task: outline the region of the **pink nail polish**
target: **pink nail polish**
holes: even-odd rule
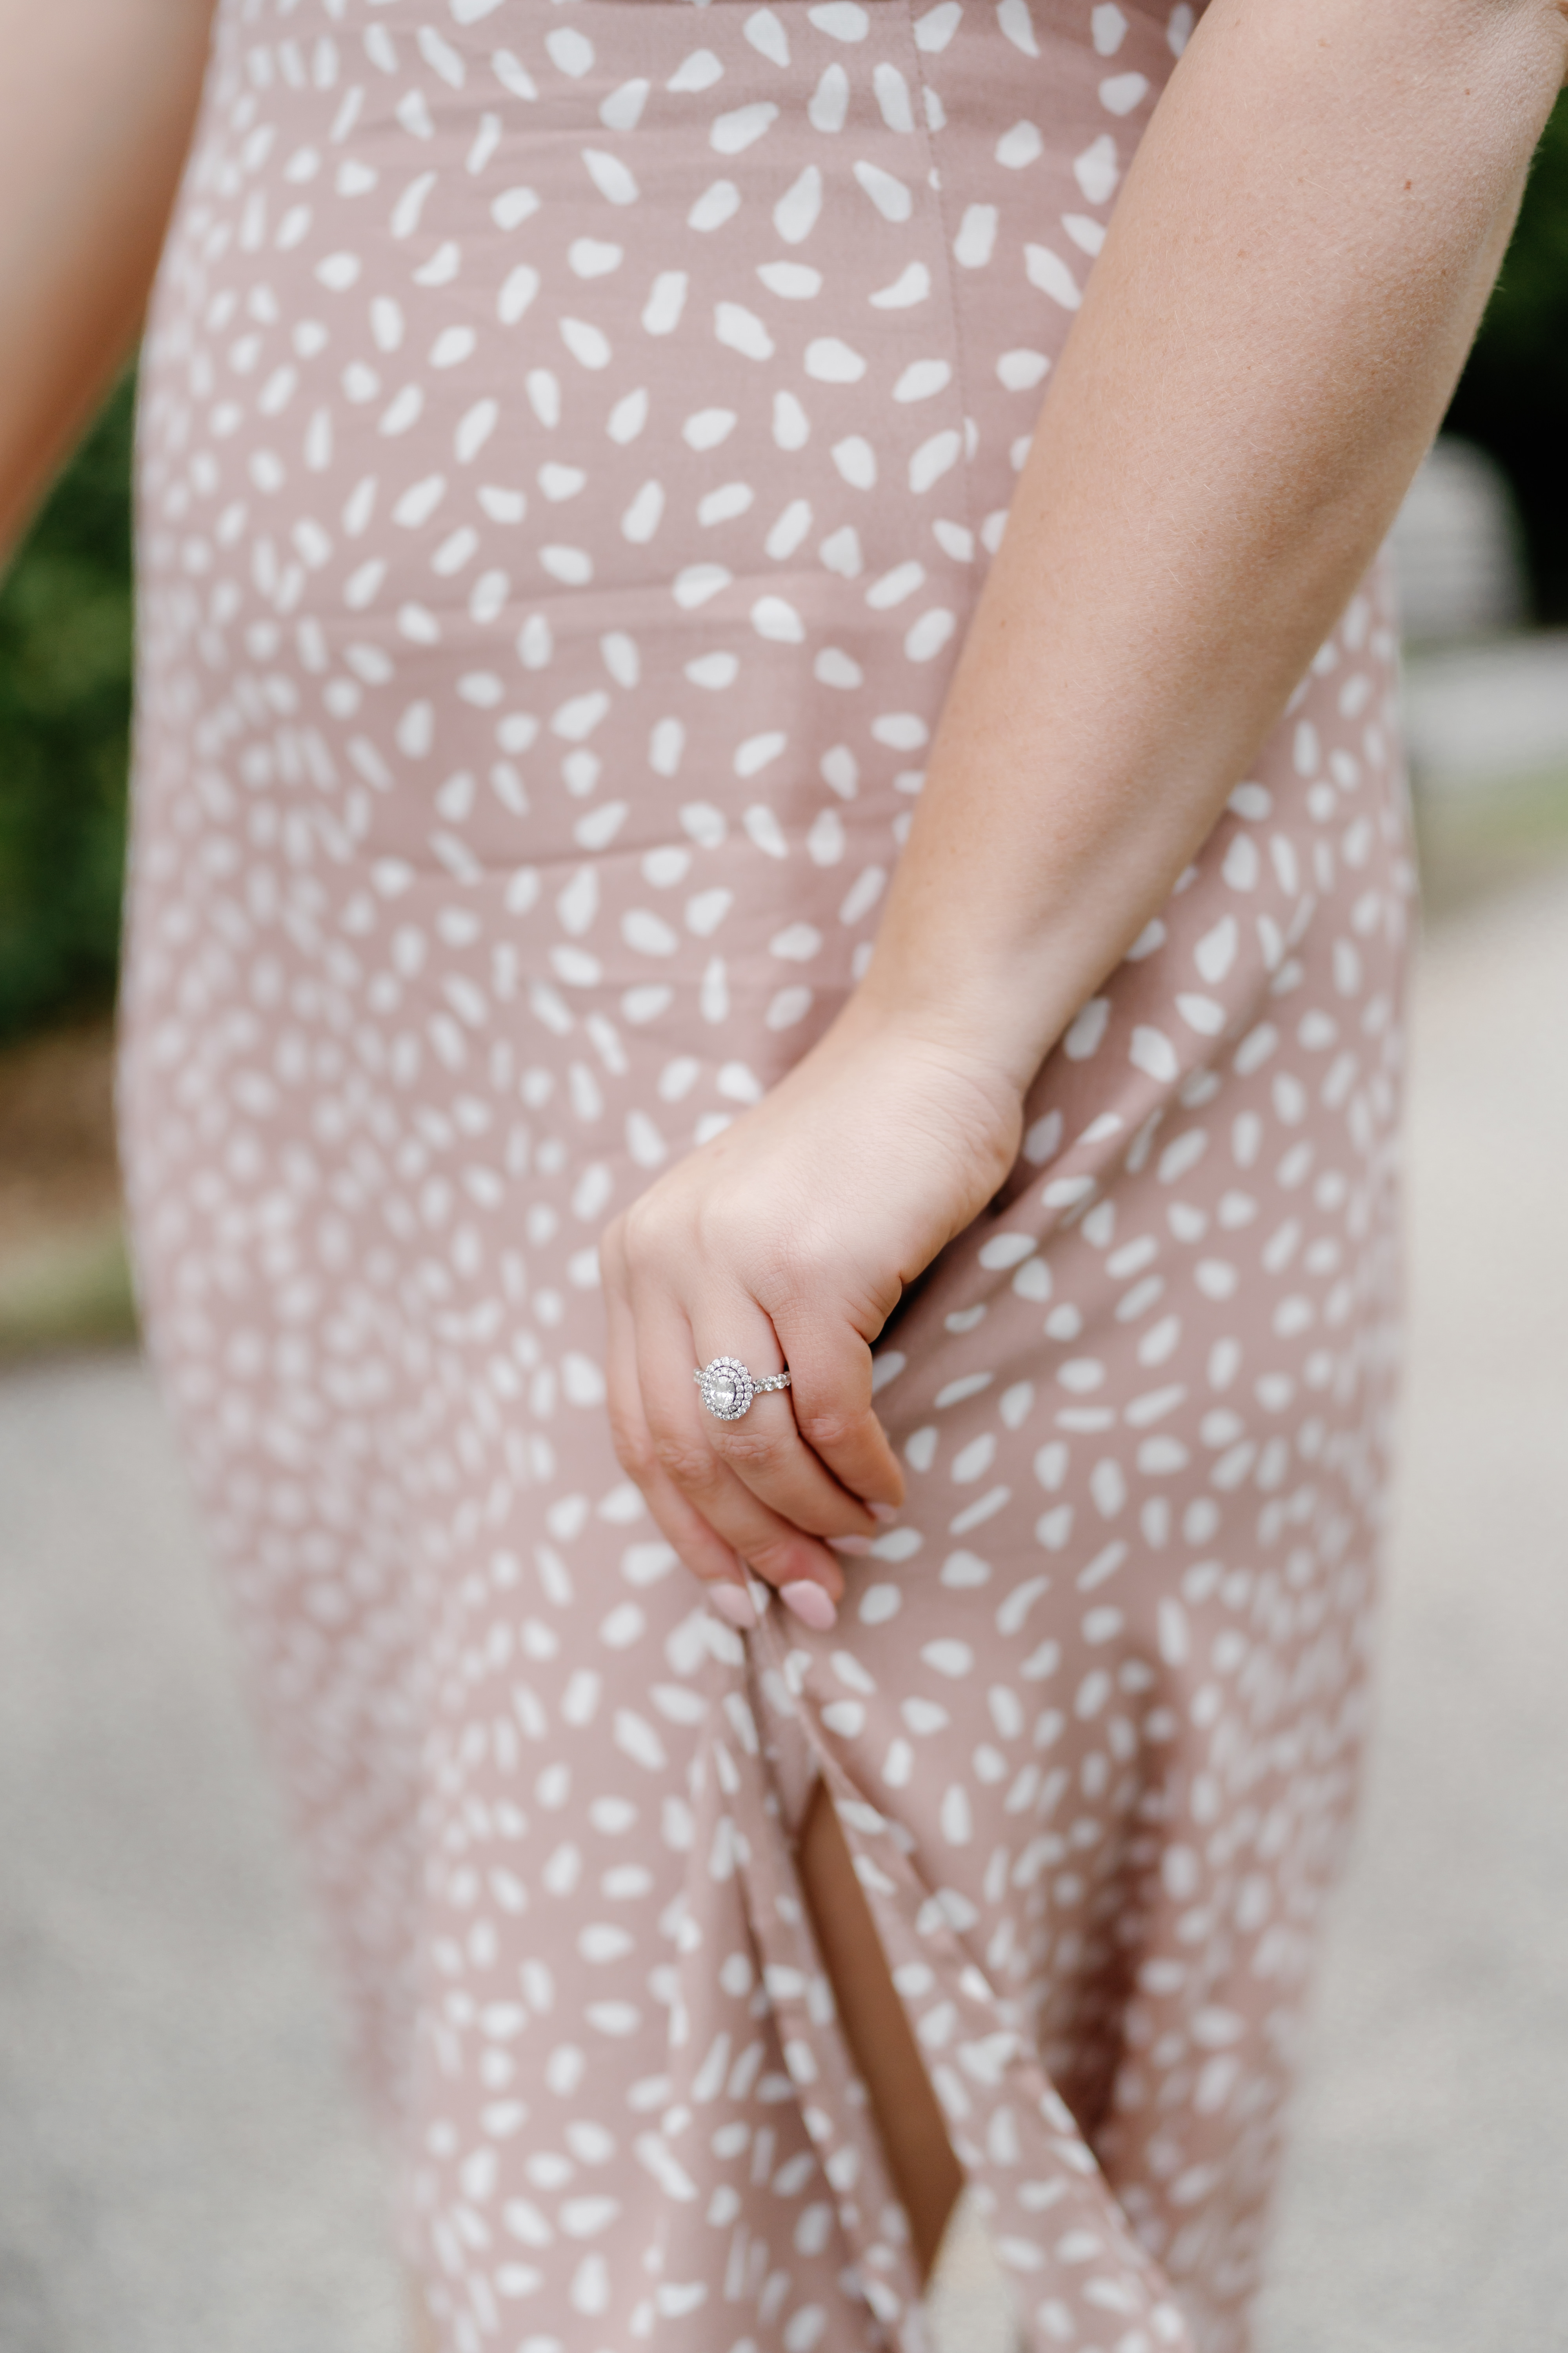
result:
[[[727,1582],[719,1582],[709,1587],[705,1597],[709,1606],[737,1630],[749,1630],[758,1624],[758,1612],[747,1589],[742,1586]]]
[[[779,1599],[799,1620],[813,1631],[825,1632],[832,1629],[837,1622],[837,1609],[825,1590],[814,1581],[800,1579],[779,1588]]]
[[[875,1502],[868,1504],[867,1507],[877,1520],[885,1525],[891,1524],[898,1518],[900,1508],[884,1503]]]
[[[863,1556],[871,1553],[871,1538],[856,1535],[832,1535],[826,1540],[834,1550],[853,1556]]]

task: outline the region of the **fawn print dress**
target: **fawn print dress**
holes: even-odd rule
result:
[[[812,1637],[776,1609],[745,1640],[706,1611],[611,1454],[595,1238],[658,1171],[759,1097],[827,1026],[866,960],[951,667],[1117,190],[1193,16],[1157,0],[220,0],[209,86],[151,322],[141,413],[142,689],[122,1101],[149,1335],[242,1631],[254,1692],[351,1984],[366,2069],[396,2137],[405,2247],[448,2353],[916,2353],[923,2317],[906,2232],[801,1907],[790,1836],[815,1777],[829,1781],[1030,2353],[1240,2353],[1322,1901],[1340,1859],[1358,1774],[1393,1371],[1401,966],[1410,903],[1389,610],[1378,577],[1354,598],[1192,870],[1037,1075],[1022,1155],[1001,1194],[905,1298],[876,1348],[880,1409],[908,1472],[908,1506],[851,1571],[838,1629]]]

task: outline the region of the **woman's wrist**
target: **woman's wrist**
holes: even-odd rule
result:
[[[966,991],[964,1002],[944,1001],[940,991],[918,985],[906,987],[895,960],[889,955],[880,972],[876,957],[842,1008],[817,1050],[825,1057],[868,1055],[880,1069],[903,1059],[921,1090],[934,1085],[950,1104],[952,1117],[973,1134],[975,1149],[997,1161],[999,1183],[1016,1153],[1022,1134],[1023,1097],[1039,1059],[1025,1067],[1027,1053],[1011,1046],[997,1022],[990,1018],[980,990]]]
[[[1014,1117],[1044,1057],[1076,1009],[1060,944],[1050,938],[1043,923],[1025,942],[1011,943],[1001,923],[968,926],[956,905],[900,908],[894,900],[879,933],[870,964],[835,1026],[848,1034],[874,1033],[949,1062],[968,1075],[986,1099]]]

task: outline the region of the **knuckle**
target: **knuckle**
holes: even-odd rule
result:
[[[620,1467],[640,1488],[644,1487],[656,1474],[660,1467],[656,1452],[646,1429],[630,1424],[612,1413],[611,1418],[611,1436],[614,1453]]]
[[[814,1238],[804,1234],[770,1232],[758,1205],[742,1191],[726,1189],[716,1198],[710,1196],[701,1204],[696,1221],[696,1240],[704,1254],[715,1263],[742,1266],[756,1295],[772,1306],[776,1303],[820,1302],[824,1271]]]
[[[802,1567],[799,1544],[781,1533],[778,1535],[765,1535],[753,1542],[747,1549],[746,1557],[748,1565],[756,1575],[770,1585],[782,1585],[801,1572]]]
[[[830,1452],[843,1446],[858,1435],[862,1418],[857,1412],[825,1405],[797,1411],[797,1424],[802,1438],[817,1453]]]
[[[710,1448],[678,1432],[656,1433],[652,1443],[658,1466],[680,1490],[691,1493],[702,1493],[713,1485],[715,1466]]]
[[[712,1443],[726,1462],[744,1478],[770,1475],[782,1469],[791,1450],[789,1439],[764,1430],[745,1430],[732,1426],[716,1432]]]
[[[832,1274],[820,1251],[805,1240],[777,1236],[763,1246],[757,1271],[757,1285],[759,1296],[765,1296],[779,1314],[797,1316],[818,1310],[830,1291]]]
[[[658,1263],[667,1253],[672,1231],[671,1208],[664,1199],[658,1186],[640,1197],[622,1210],[617,1222],[620,1229],[619,1246],[623,1261],[639,1271]]]
[[[620,1246],[628,1257],[635,1257],[644,1243],[650,1226],[650,1206],[645,1195],[635,1199],[621,1209],[615,1221]]]

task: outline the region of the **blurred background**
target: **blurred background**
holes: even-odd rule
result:
[[[131,691],[130,380],[117,389],[0,588],[0,2353],[396,2353],[403,2310],[384,2234],[381,2168],[346,2086],[338,2023],[249,1724],[172,1450],[138,1359],[111,1142],[111,1062]],[[1549,126],[1509,259],[1446,424],[1394,533],[1407,626],[1407,718],[1426,912],[1414,1008],[1410,1374],[1376,1746],[1353,1861],[1330,1930],[1258,2353],[1475,2353],[1478,2347],[1568,2348],[1568,1523],[1560,1494],[1568,1446],[1568,104]]]

